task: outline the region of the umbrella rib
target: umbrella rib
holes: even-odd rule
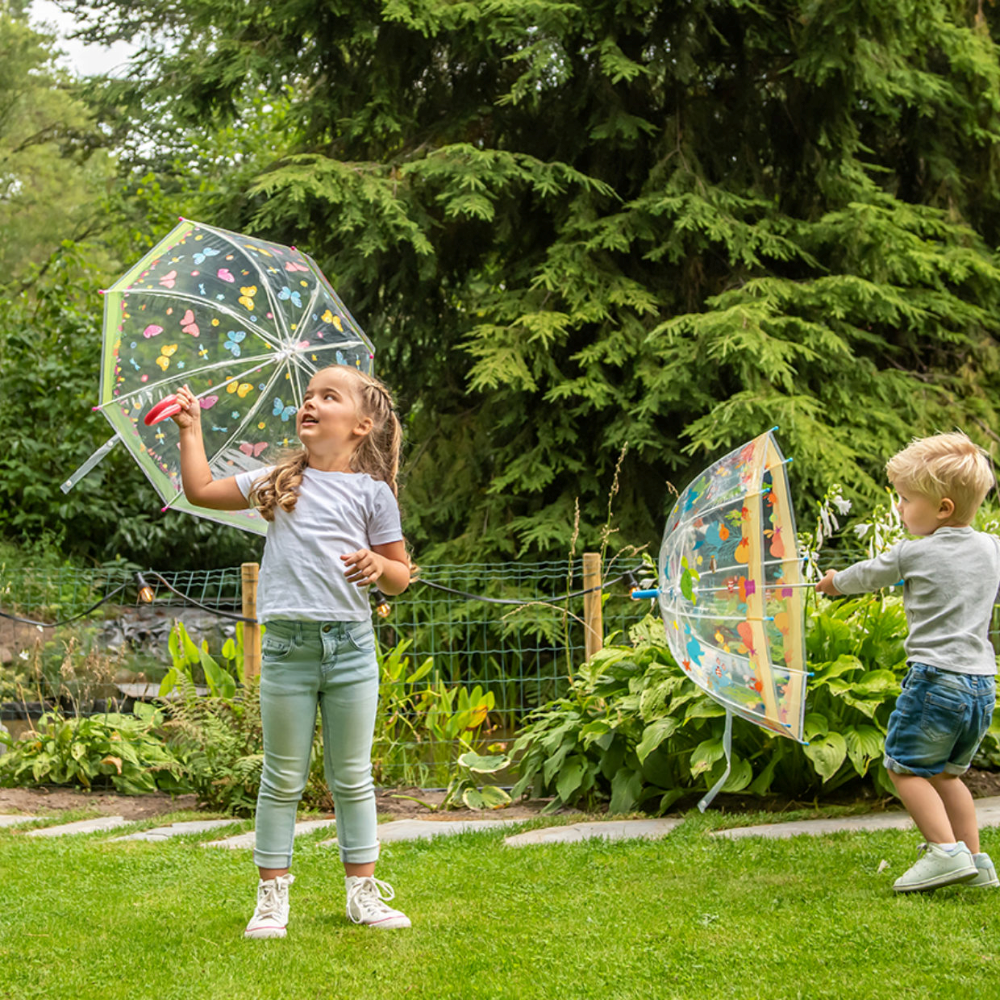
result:
[[[760,496],[773,491],[769,488],[750,492],[741,492],[736,496],[714,506],[701,510],[675,525],[674,532],[696,520],[701,519],[706,515],[733,505],[749,497]],[[763,472],[768,473],[788,463],[791,459],[785,459],[783,463],[765,468]]]
[[[284,311],[280,308],[267,273],[263,268],[261,262],[255,257],[245,256],[252,262],[257,271],[258,279],[261,283],[270,309],[280,333],[279,342],[280,346],[287,346],[291,340],[291,332],[285,321]]]
[[[697,570],[698,577],[710,576],[716,574],[736,570],[747,570],[746,564],[731,564],[733,565]],[[803,561],[804,557],[790,557],[782,559],[763,560],[762,565],[766,566],[792,564],[797,564]]]
[[[282,364],[277,364],[274,371],[261,391],[257,402],[247,413],[236,427],[231,435],[215,453],[216,458],[232,446],[240,436],[245,434],[253,420],[260,412],[269,391],[273,386],[278,377],[285,369]],[[264,468],[264,462],[260,467]]]
[[[711,643],[703,640],[699,637],[695,637],[699,644],[723,654],[748,663],[752,663],[750,658],[739,653],[727,652],[722,648]],[[767,660],[770,665],[783,673],[800,675],[808,677],[812,676],[812,672],[775,664],[771,660]]]
[[[241,316],[227,305],[217,300],[181,291],[174,292],[167,289],[126,289],[116,293],[121,295],[130,294],[154,297],[164,297],[170,300],[209,306],[214,310],[228,317],[241,326],[245,326],[249,328],[259,337],[276,348],[284,345],[280,339],[275,339],[267,329],[250,320],[249,317]],[[108,293],[115,292],[111,288]]]
[[[683,617],[696,618],[709,618],[715,621],[762,621],[766,622],[774,620],[773,616],[725,615],[717,615],[709,613],[702,613],[686,611],[679,608],[675,605],[670,607],[671,612],[676,615]]]
[[[109,400],[99,404],[98,408],[116,404],[151,391],[157,387],[174,383],[174,377],[155,383],[151,386],[144,385],[128,393],[116,396]],[[198,367],[183,375],[179,373],[175,376],[181,383],[190,376],[231,366],[235,359],[216,362]],[[261,369],[264,365],[257,365],[241,372],[237,375],[227,378],[217,386],[213,386],[199,394],[198,398],[208,395],[218,390],[220,386],[242,379]],[[272,353],[243,359],[247,362],[255,362],[259,361],[268,362],[276,360],[276,356]]]

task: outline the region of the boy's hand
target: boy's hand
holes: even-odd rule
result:
[[[833,597],[842,596],[833,583],[833,578],[836,571],[832,570],[828,570],[822,579],[818,581],[815,588],[817,592],[821,593],[829,597]]]
[[[171,417],[181,430],[200,425],[201,417],[201,407],[199,402],[186,385],[176,392],[176,399],[181,408],[180,412]]]
[[[382,557],[368,549],[364,548],[340,557],[345,563],[345,570],[348,582],[354,583],[358,586],[364,586],[376,583],[385,571],[385,563]]]

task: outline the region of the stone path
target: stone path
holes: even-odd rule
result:
[[[379,824],[378,837],[381,843],[430,839],[436,837],[501,828],[522,823],[524,820],[503,819],[493,820],[420,820],[410,819]],[[320,846],[333,846],[338,842],[335,838],[330,840],[321,842]]]
[[[522,846],[549,843],[567,843],[596,838],[615,840],[638,838],[655,839],[664,836],[684,821],[678,818],[661,818],[655,819],[587,822],[532,830],[505,838],[505,843],[510,846]]]
[[[113,816],[111,817],[103,817],[29,831],[27,835],[33,837],[52,837],[67,834],[77,834],[111,830],[129,824],[122,816]]]
[[[200,846],[207,847],[221,847],[234,849],[247,848],[253,848],[255,843],[255,835],[254,831],[219,840],[207,842]],[[294,829],[294,836],[298,836],[335,825],[335,819],[323,819],[296,823]]]
[[[129,841],[133,840],[150,841],[162,841],[178,835],[199,833],[225,826],[230,826],[240,820],[223,819],[221,820],[193,821],[173,823],[165,827],[154,828],[120,837],[111,838],[115,841]]]
[[[596,838],[615,840],[634,838],[656,839],[665,836],[684,821],[678,818],[594,821],[542,828],[513,834],[505,839],[505,844],[518,847],[537,844],[570,843]],[[904,811],[768,824],[713,831],[710,835],[717,838],[738,839],[747,837],[782,838],[804,835],[911,828],[912,822]],[[432,838],[515,826],[526,821],[510,819],[462,820],[423,820],[409,819],[380,824],[379,839],[384,843]],[[234,819],[182,822],[112,838],[116,841],[140,840],[157,842],[179,835],[197,833],[233,824]],[[27,836],[48,837],[113,830],[132,824],[118,816],[81,821],[28,831]],[[980,827],[1000,827],[1000,796],[975,800]],[[200,846],[239,849],[253,848],[254,832],[250,832],[204,843]],[[294,827],[297,836],[332,827],[335,819],[302,821]],[[22,815],[0,815],[0,828],[35,821],[41,817]],[[322,847],[337,844],[334,840],[322,841]]]
[[[804,835],[820,835],[839,832],[892,829],[907,829],[913,826],[912,819],[903,811],[894,811],[885,813],[827,819],[820,819],[771,824],[714,831],[711,836],[735,839],[753,836],[775,839]],[[977,816],[980,827],[1000,826],[1000,796],[975,800]]]
[[[41,817],[26,815],[0,815],[0,827],[6,827],[34,821]]]

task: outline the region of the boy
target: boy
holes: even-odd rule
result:
[[[980,850],[976,812],[971,794],[961,779],[989,726],[995,699],[996,657],[987,634],[1000,583],[1000,538],[972,530],[970,523],[994,480],[987,456],[962,433],[949,433],[916,440],[887,462],[887,475],[899,497],[897,508],[905,528],[919,539],[902,541],[886,553],[838,572],[828,571],[815,589],[829,596],[860,593],[904,582],[903,597],[909,632],[905,645],[909,670],[888,725],[884,762],[898,795],[926,841],[917,862],[893,884],[897,892],[926,891],[958,882],[989,888],[1000,885],[991,859]]]

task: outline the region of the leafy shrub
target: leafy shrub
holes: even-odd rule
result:
[[[81,786],[87,789],[113,786],[119,793],[134,794],[163,790],[171,792],[190,792],[183,763],[165,747],[158,731],[163,722],[162,712],[151,706],[139,704],[132,715],[113,713],[83,717],[67,717],[58,711],[44,713],[34,728],[15,739],[0,731],[0,742],[7,746],[7,752],[0,757],[0,784],[7,787],[32,783]]]
[[[247,815],[254,809],[260,781],[263,753],[258,684],[250,683],[232,697],[198,695],[190,678],[182,674],[170,705],[170,718],[165,724],[168,744],[175,755],[184,760],[188,784],[198,796],[200,805],[230,814]]]
[[[222,666],[210,653],[207,640],[203,640],[199,647],[190,636],[180,619],[174,621],[169,635],[168,646],[173,664],[163,679],[158,693],[162,698],[186,681],[193,686],[199,678],[194,671],[199,671],[208,687],[211,696],[230,700],[236,695],[237,681],[243,680],[243,622],[238,622],[235,629],[235,638],[227,638],[221,649]]]
[[[607,646],[579,671],[568,694],[533,712],[511,749],[519,757],[520,777],[512,792],[515,798],[530,789],[537,795],[554,795],[554,805],[592,806],[607,799],[611,814],[643,808],[661,813],[686,792],[710,788],[725,770],[723,739],[725,710],[692,682],[674,660],[666,645],[662,621],[651,615],[630,631],[632,646]],[[796,797],[828,792],[854,779],[867,779],[886,794],[893,790],[881,762],[886,725],[906,666],[902,642],[907,629],[900,596],[868,595],[835,603],[822,601],[807,615],[807,656],[814,674],[809,683],[806,713],[807,746],[779,737],[738,718],[734,719],[732,770],[723,790],[761,795],[772,791]]]

